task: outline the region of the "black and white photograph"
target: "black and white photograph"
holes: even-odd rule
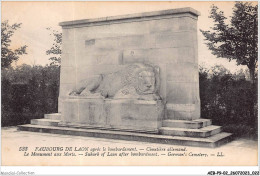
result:
[[[1,166],[195,166],[258,166],[258,1],[128,1],[95,1],[1,1]],[[212,168],[201,173],[205,175],[259,175],[259,169],[233,170],[219,170]],[[38,175],[27,168],[28,173],[19,173],[23,175]],[[18,175],[9,171],[1,171],[3,175]],[[173,168],[169,174],[176,174]],[[186,173],[184,167],[182,173]]]

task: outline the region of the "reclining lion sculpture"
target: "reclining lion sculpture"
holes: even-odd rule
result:
[[[90,98],[101,98],[122,99],[126,98],[127,99],[152,100],[157,100],[161,99],[158,93],[159,89],[159,67],[153,66],[147,64],[135,63],[137,64],[126,65],[123,69],[113,73],[106,74],[102,74],[90,80],[87,80],[84,86],[77,90],[70,92],[69,96],[82,96]]]

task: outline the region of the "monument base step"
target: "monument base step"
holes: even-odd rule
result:
[[[47,119],[43,118],[45,119],[31,119],[31,123],[32,125],[36,125],[51,126],[58,126],[59,122],[61,121],[59,120]]]
[[[221,132],[221,126],[209,125],[211,126],[204,127],[199,129],[195,129],[179,128],[165,127],[161,127],[159,130],[161,134],[166,135],[176,136],[193,137],[201,137],[203,138],[218,134],[219,133]]]
[[[61,113],[53,113],[51,114],[44,114],[44,118],[47,119],[57,120],[61,120]]]
[[[64,127],[54,126],[45,126],[28,124],[26,125],[19,125],[17,130],[26,131],[37,132],[57,134],[69,135],[78,136],[95,137],[100,138],[105,138],[121,140],[134,141],[140,141],[145,142],[158,143],[178,145],[192,146],[201,147],[208,147],[212,148],[217,147],[230,141],[232,136],[230,133],[223,132],[209,137],[203,138],[186,137],[178,136],[172,136],[153,134],[136,133],[132,132],[116,131],[107,130],[93,129],[81,129]]]
[[[120,128],[116,128],[111,126],[107,126],[107,127],[95,125],[83,124],[77,124],[71,123],[67,124],[59,123],[58,126],[61,127],[75,128],[86,129],[95,129],[104,130],[117,131],[121,131],[132,132],[141,133],[158,134],[159,130],[148,130],[136,129],[122,128],[124,127]]]
[[[55,126],[64,127],[73,128],[90,129],[97,129],[104,130],[121,131],[134,132],[143,133],[158,134],[159,130],[152,130],[132,129],[120,128],[109,127],[109,126],[107,127],[95,125],[84,124],[70,123],[61,123],[61,121],[60,120],[56,120],[43,118],[44,119],[32,119],[31,122],[32,125],[49,126]]]
[[[194,120],[190,121],[192,120],[170,120],[172,119],[163,120],[163,127],[168,127],[179,128],[196,129],[202,128],[208,126],[210,126],[212,123],[213,122],[209,119],[205,119],[199,118],[201,119]]]

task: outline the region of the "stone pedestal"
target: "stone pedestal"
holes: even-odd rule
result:
[[[124,130],[137,131],[158,132],[158,130],[162,125],[162,119],[164,115],[164,107],[161,100],[155,101],[146,101],[142,100],[122,99],[96,99],[80,98],[76,97],[74,98],[66,99],[63,103],[63,111],[61,114],[62,120],[59,126],[68,125],[74,125],[89,126],[101,128],[112,128]]]

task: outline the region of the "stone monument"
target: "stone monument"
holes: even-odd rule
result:
[[[40,128],[43,131],[63,134],[69,128],[68,134],[111,138],[129,140],[142,140],[154,142],[213,147],[217,146],[230,140],[231,134],[222,132],[220,126],[211,125],[211,120],[200,118],[199,74],[198,69],[197,22],[199,12],[191,8],[181,8],[152,12],[148,12],[136,14],[75,21],[61,22],[63,36],[60,80],[59,113],[46,115],[45,119],[33,119],[31,125],[19,126],[20,130],[37,130],[41,124],[45,126]],[[82,129],[80,135],[75,129]]]
[[[62,103],[62,121],[59,125],[90,125],[98,127],[116,128],[124,130],[151,131],[158,132],[158,130],[161,126],[163,117],[164,107],[161,98],[158,93],[159,79],[159,73],[156,68],[145,64],[135,64],[127,65],[119,71],[106,74],[102,74],[83,81],[83,85],[77,89],[70,92]]]

